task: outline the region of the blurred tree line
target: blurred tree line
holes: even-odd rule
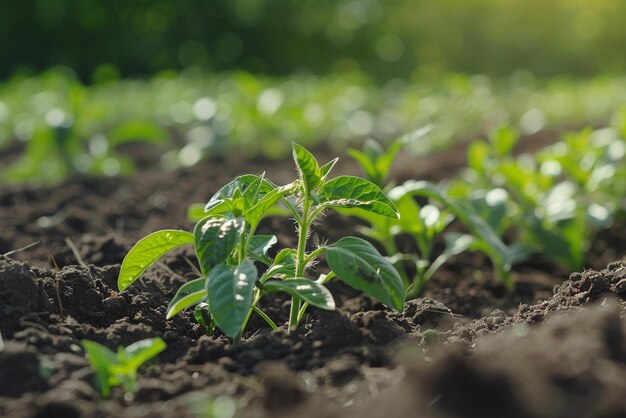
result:
[[[162,71],[196,66],[214,71],[238,69],[277,75],[303,70],[324,74],[333,71],[360,69],[380,80],[438,74],[443,71],[481,73],[496,76],[508,74],[517,69],[526,69],[540,76],[559,74],[581,75],[622,72],[626,67],[626,57],[623,52],[626,45],[626,2],[621,0],[420,0],[53,0],[26,0],[0,3],[0,76],[4,77],[22,68],[41,70],[58,64],[72,67],[85,81],[98,81],[121,76],[147,75]]]

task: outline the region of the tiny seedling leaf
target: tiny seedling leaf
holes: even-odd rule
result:
[[[202,302],[195,306],[194,311],[194,317],[196,320],[203,328],[208,334],[212,333],[214,326],[213,322],[211,319],[211,317],[208,303]]]
[[[169,303],[166,315],[166,320],[171,318],[186,308],[194,305],[202,301],[207,298],[206,285],[206,278],[197,278],[182,285]]]
[[[114,386],[123,385],[126,391],[132,391],[136,390],[136,377],[137,371],[141,365],[158,354],[166,348],[166,343],[159,337],[142,340],[134,343],[125,348],[119,347],[117,354],[103,345],[89,340],[82,340],[81,343],[87,355],[88,361],[96,373],[97,383],[104,397],[110,396],[110,388]]]
[[[167,252],[183,245],[194,243],[194,235],[188,232],[179,230],[162,230],[153,233],[140,240],[129,252],[125,257],[123,261],[118,279],[118,287],[120,291],[125,289],[129,286],[151,265]]]
[[[360,208],[381,215],[393,218],[398,218],[398,212],[393,203],[382,191],[378,186],[362,178],[351,176],[340,176],[326,182],[320,189],[319,194],[320,203],[326,207]]]
[[[403,281],[396,270],[375,248],[372,244],[360,238],[354,237],[346,237],[327,247],[327,260],[331,269],[339,279],[375,298],[392,308],[402,311],[405,299],[405,291]]]
[[[240,334],[253,300],[253,293],[258,273],[256,267],[246,258],[240,265],[235,268],[222,264],[215,266],[209,273],[207,282],[208,298],[211,314],[217,325],[224,334],[231,338],[235,338]]]
[[[292,143],[293,153],[294,160],[298,168],[300,175],[305,187],[305,191],[309,193],[317,188],[320,184],[323,175],[318,163],[314,156],[307,150],[303,147],[295,143]]]
[[[132,370],[137,370],[144,363],[157,355],[166,348],[166,344],[162,339],[157,337],[138,341],[128,346],[123,350],[124,356],[122,363],[126,365],[126,367]]]
[[[270,280],[265,283],[263,287],[264,292],[284,291],[291,295],[301,299],[316,307],[327,310],[335,310],[335,303],[332,295],[326,287],[314,281],[304,278],[293,278],[286,280]]]
[[[81,344],[87,355],[88,362],[96,373],[97,385],[99,388],[103,397],[107,398],[110,394],[110,388],[111,386],[109,382],[112,377],[112,368],[118,364],[118,359],[116,353],[101,344],[87,340],[82,340]]]

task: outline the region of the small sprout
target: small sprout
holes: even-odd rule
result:
[[[87,359],[96,373],[97,384],[103,397],[108,398],[110,394],[110,388],[122,385],[127,394],[134,394],[138,388],[137,381],[137,372],[141,365],[157,355],[166,348],[166,344],[162,339],[158,338],[145,339],[134,343],[125,348],[120,346],[117,351],[117,353],[98,343],[87,340],[82,340],[81,343],[87,355]]]
[[[390,184],[385,185],[379,183],[386,180],[395,156],[404,142],[400,140],[393,142],[386,151],[378,143],[375,147],[371,140],[364,145],[364,151],[351,150],[350,155],[354,157],[371,181],[377,181],[382,188],[388,189],[388,195],[400,214],[399,218],[381,217],[377,213],[354,210],[346,212],[368,223],[368,227],[361,228],[360,232],[372,239],[376,240],[384,247],[402,279],[406,288],[406,300],[413,299],[419,296],[428,280],[452,257],[467,250],[480,250],[487,254],[491,259],[498,275],[510,288],[511,284],[508,273],[510,266],[510,252],[489,225],[470,206],[454,200],[436,186],[427,182],[410,180],[401,185],[394,187]],[[396,238],[399,234],[412,238],[418,250],[418,254],[409,254],[400,252],[396,244]],[[443,233],[454,219],[458,219],[468,227],[471,234]],[[503,142],[501,146],[502,150],[512,148],[514,137],[503,132],[499,135]],[[445,249],[435,257],[434,250],[437,239],[443,235]],[[420,207],[416,201],[415,196],[429,199],[430,203]],[[494,193],[489,196],[490,200],[501,201],[502,193]],[[407,262],[415,272],[412,278],[409,277]],[[441,208],[431,203],[438,204]]]

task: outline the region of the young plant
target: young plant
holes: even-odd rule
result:
[[[389,178],[394,161],[398,153],[407,146],[423,137],[433,129],[433,125],[426,125],[426,126],[394,140],[385,147],[375,140],[371,138],[365,140],[363,146],[363,150],[359,150],[352,148],[347,149],[347,154],[355,160],[359,165],[368,179],[384,190],[390,187]]]
[[[138,388],[137,381],[137,372],[141,365],[157,355],[166,348],[166,343],[160,338],[143,339],[124,348],[120,346],[116,352],[98,343],[87,340],[82,340],[81,343],[87,355],[87,359],[96,373],[97,383],[103,397],[109,397],[111,388],[117,386],[123,386],[124,390],[129,393],[135,393]]]
[[[292,296],[289,320],[289,331],[297,327],[309,305],[328,310],[334,309],[335,304],[332,296],[324,284],[335,277],[377,299],[393,309],[403,310],[405,291],[402,280],[394,268],[368,241],[355,237],[345,237],[334,243],[309,250],[308,241],[311,227],[324,211],[333,208],[357,208],[386,217],[397,218],[398,213],[394,205],[377,185],[358,177],[344,176],[328,179],[328,175],[338,159],[321,166],[309,151],[294,143],[293,155],[300,177],[293,182],[279,187],[260,175],[247,175],[239,176],[219,190],[205,206],[205,217],[197,223],[193,233],[174,230],[167,230],[156,232],[141,240],[132,248],[123,261],[118,281],[119,290],[127,289],[151,264],[168,251],[185,244],[193,244],[202,276],[183,284],[167,307],[167,318],[172,317],[187,307],[202,303],[196,311],[196,318],[209,330],[216,326],[237,343],[254,311],[273,328],[278,327],[258,306],[260,299],[269,292],[285,292]],[[278,240],[272,235],[257,235],[256,231],[262,219],[273,211],[273,206],[283,204],[297,223],[298,247],[282,249],[273,260],[267,252]],[[325,254],[330,272],[313,280],[306,277],[308,269],[321,254]],[[264,265],[264,273],[260,274],[256,265]]]
[[[625,148],[623,141],[611,130],[607,129],[594,131],[587,129],[577,133],[564,135],[559,142],[532,155],[524,154],[514,158],[512,150],[520,135],[508,128],[500,128],[491,134],[488,141],[474,141],[468,148],[468,169],[461,180],[453,183],[449,192],[457,197],[466,199],[482,214],[490,213],[485,219],[501,236],[511,228],[515,234],[516,261],[520,261],[532,253],[540,253],[573,270],[581,269],[593,235],[610,225],[614,213],[620,205],[614,196],[622,196],[613,189]]]
[[[421,294],[426,283],[450,258],[467,250],[475,250],[482,251],[490,257],[497,275],[508,287],[512,286],[508,272],[510,268],[509,251],[496,234],[469,205],[453,200],[437,187],[429,182],[410,180],[399,186],[391,188],[387,185],[388,195],[398,209],[400,218],[383,217],[357,209],[347,210],[343,212],[355,216],[368,223],[370,226],[360,228],[360,232],[369,238],[376,240],[383,246],[404,282],[407,289],[407,300],[416,298]],[[366,174],[371,180],[386,181],[395,156],[407,142],[401,138],[393,142],[387,150],[373,140],[366,141],[363,151],[349,150],[349,154],[355,158]],[[411,237],[419,252],[409,253],[401,252],[396,243],[396,238],[400,235]],[[470,229],[470,234],[452,232],[444,233],[447,227],[456,217]],[[441,235],[446,246],[441,253],[434,257],[435,244]],[[438,204],[442,209],[430,203],[420,206],[415,199],[416,195]],[[413,277],[409,277],[409,273],[405,266],[408,261],[413,266],[415,273]]]

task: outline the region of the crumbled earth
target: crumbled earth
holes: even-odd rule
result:
[[[591,269],[571,274],[538,257],[515,269],[516,286],[511,292],[494,280],[488,260],[477,254],[458,255],[428,284],[423,298],[408,302],[404,313],[395,312],[339,282],[329,283],[339,308],[333,312],[311,309],[300,328],[288,335],[284,326],[273,332],[255,317],[242,343],[234,348],[223,335],[206,336],[189,311],[165,321],[166,304],[181,284],[195,276],[191,248],[170,252],[127,290],[118,293],[116,282],[122,258],[137,239],[160,228],[192,228],[185,218],[187,203],[205,201],[217,188],[237,174],[265,172],[278,183],[292,180],[292,163],[276,164],[214,161],[187,171],[168,173],[146,171],[128,180],[77,178],[57,187],[0,189],[0,255],[0,281],[0,417],[233,417],[340,417],[580,417],[626,417],[626,266],[618,261],[626,248],[624,224],[617,223],[593,244],[586,263]],[[79,342],[87,338],[114,348],[156,335],[167,341],[167,349],[140,370],[140,389],[133,397],[116,388],[109,399],[102,399],[94,385],[94,377]],[[313,233],[331,242],[354,231],[354,221],[329,213]],[[278,234],[279,246],[295,245],[292,221],[273,217],[261,226],[262,232]],[[262,300],[262,307],[279,325],[287,322],[288,299],[278,294]],[[339,174],[357,174],[350,164],[335,168]]]

